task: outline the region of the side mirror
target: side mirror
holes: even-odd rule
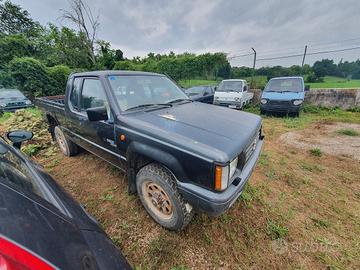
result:
[[[208,92],[204,92],[203,96],[207,96],[209,93]]]
[[[23,142],[29,140],[33,137],[33,133],[29,131],[23,130],[14,130],[16,131],[11,131],[7,133],[6,134],[7,139],[12,142],[13,146],[19,149],[21,148],[22,141]]]
[[[310,85],[305,85],[305,91],[310,91]]]
[[[214,91],[217,91],[217,86],[215,86],[214,89]]]
[[[108,117],[107,110],[104,105],[103,107],[90,108],[86,110],[89,121],[95,121],[108,120]]]

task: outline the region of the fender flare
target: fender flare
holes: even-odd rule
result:
[[[183,169],[181,164],[174,156],[167,152],[160,149],[143,143],[137,142],[131,142],[127,150],[126,155],[128,166],[128,173],[129,193],[135,193],[136,189],[135,184],[137,171],[142,167],[152,162],[157,162],[168,168],[178,181],[181,181],[187,179],[187,175]],[[145,158],[145,160],[140,164],[138,164],[139,161],[138,156]]]

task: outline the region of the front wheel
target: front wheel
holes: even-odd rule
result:
[[[137,191],[141,201],[149,215],[160,225],[170,230],[179,231],[185,228],[191,220],[193,216],[192,206],[185,202],[183,198],[177,189],[176,182],[171,172],[166,168],[155,162],[144,167],[137,173],[136,180]]]

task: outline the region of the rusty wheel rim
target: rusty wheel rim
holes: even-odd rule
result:
[[[56,138],[59,146],[63,152],[63,153],[67,153],[66,152],[65,137],[64,139],[63,134],[60,134],[62,133],[58,131],[58,129],[55,130],[56,136]]]
[[[142,190],[143,196],[147,205],[151,210],[153,212],[159,217],[166,220],[171,218],[173,215],[173,206],[169,197],[162,187],[150,180],[146,181],[142,184]]]

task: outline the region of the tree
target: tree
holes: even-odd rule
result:
[[[30,56],[31,52],[32,54],[32,49],[29,40],[22,35],[6,35],[8,36],[0,37],[0,67],[4,66],[14,58],[17,57]]]
[[[24,10],[19,6],[12,3],[8,0],[4,1],[0,0],[0,33],[5,35],[18,34],[24,34],[28,36],[34,35],[37,31],[41,28],[39,23],[32,20],[28,11]]]
[[[89,57],[93,65],[97,64],[96,63],[95,52],[95,45],[97,33],[100,25],[99,20],[99,15],[94,16],[89,6],[84,3],[83,0],[71,0],[71,11],[62,10],[62,18],[71,22],[77,26],[80,33],[85,34],[85,45],[88,50]]]
[[[36,56],[43,61],[46,65],[51,66],[64,64],[72,68],[78,68],[87,69],[91,68],[93,64],[88,56],[88,50],[85,46],[86,42],[86,38],[83,33],[78,33],[72,29],[65,27],[59,28],[51,24],[43,38],[42,43],[39,47]]]

